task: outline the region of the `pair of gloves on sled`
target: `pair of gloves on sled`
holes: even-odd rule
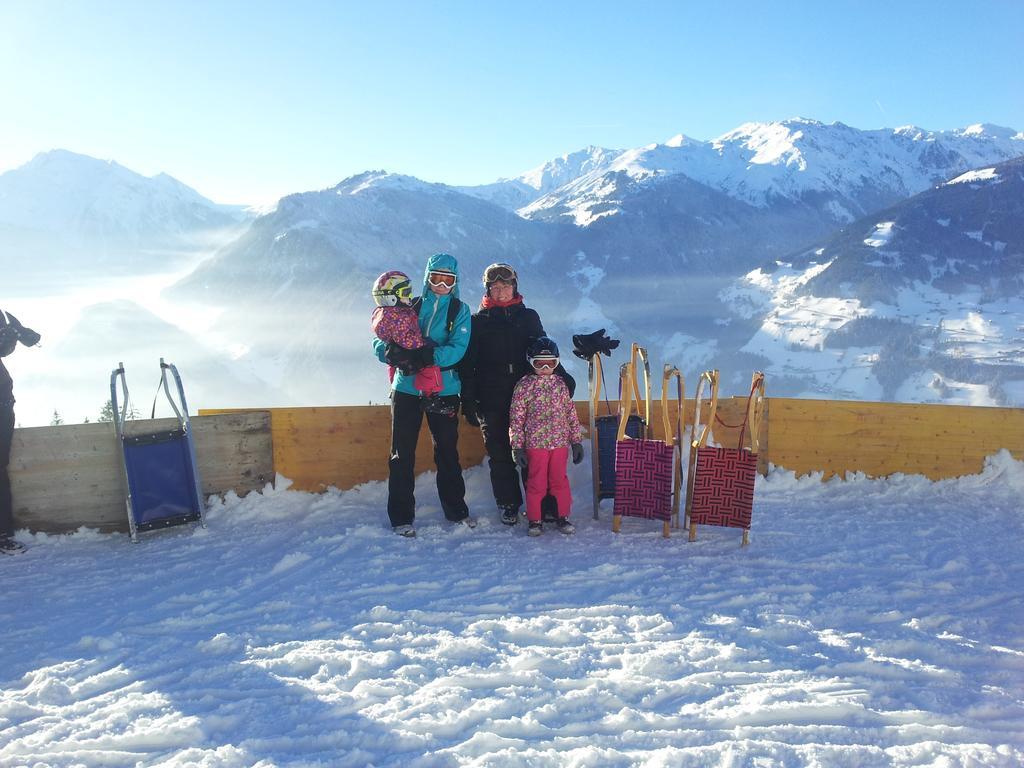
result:
[[[595,355],[600,353],[610,357],[612,351],[619,346],[620,341],[608,337],[604,328],[588,334],[579,334],[572,337],[575,355],[585,360],[589,360]]]
[[[512,458],[516,465],[522,469],[526,469],[528,465],[528,461],[525,448],[512,448]],[[572,462],[577,465],[583,461],[584,455],[582,443],[571,443]]]

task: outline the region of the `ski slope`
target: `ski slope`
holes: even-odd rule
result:
[[[577,502],[575,538],[548,531],[537,541],[497,523],[484,466],[467,471],[468,500],[482,522],[475,531],[443,523],[429,473],[417,479],[419,538],[399,539],[386,527],[384,483],[318,495],[276,489],[212,502],[207,529],[178,527],[131,543],[127,536],[83,531],[65,536],[17,534],[31,548],[21,556],[0,558],[0,766],[923,766],[1019,766],[1024,763],[1024,532],[1021,520],[1024,466],[1002,451],[977,475],[934,484],[918,476],[822,482],[776,469],[757,486],[751,546],[741,549],[737,530],[702,528],[695,544],[681,534],[663,541],[657,523],[626,519],[621,536],[609,531],[610,508],[597,524],[590,519],[589,462],[570,471]]]

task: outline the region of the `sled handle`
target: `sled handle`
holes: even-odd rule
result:
[[[678,368],[670,364],[664,364],[662,382],[661,406],[664,435],[664,442],[668,445],[673,445],[680,442],[682,427],[682,418],[684,383],[683,377]],[[669,384],[672,378],[677,378],[677,393],[678,401],[676,430],[673,434],[671,430],[668,408],[668,394]]]
[[[601,380],[603,377],[603,371],[599,353],[591,357],[589,362],[591,379],[593,386],[591,396],[591,410],[592,416],[596,416],[599,404],[601,388]]]
[[[643,432],[645,438],[649,436],[647,432],[651,427],[651,396],[650,369],[647,350],[634,341],[631,346],[630,364],[632,373],[632,379],[637,406],[638,416],[640,411],[640,394],[637,365],[637,359],[643,364],[644,382],[644,390],[645,394],[643,419],[644,423]]]
[[[126,380],[126,376],[123,362],[119,362],[118,367],[111,372],[110,382],[111,404],[111,411],[116,433],[119,438],[123,438],[123,433],[124,423],[127,417],[129,406],[129,395]],[[123,397],[122,409],[119,412],[118,403],[117,382],[120,378]]]
[[[717,369],[702,372],[698,385],[695,397],[695,413],[694,422],[691,429],[691,448],[705,447],[717,414],[719,387],[719,373]],[[706,382],[709,386],[711,401],[709,418],[699,436],[695,436],[700,425],[701,405],[703,397],[703,391]]]
[[[754,371],[752,375],[751,391],[747,406],[748,411],[747,415],[751,432],[750,436],[751,450],[754,454],[759,452],[760,431],[765,409],[765,374],[760,371]]]
[[[620,386],[622,390],[622,401],[620,405],[620,414],[619,427],[617,435],[617,442],[626,439],[626,428],[632,408],[634,396],[636,398],[637,410],[639,416],[639,402],[632,362],[621,364],[620,371]]]
[[[679,511],[681,503],[680,494],[683,474],[682,457],[683,445],[682,438],[684,422],[684,412],[685,402],[684,398],[685,384],[684,378],[678,368],[669,364],[664,364],[662,390],[662,409],[666,432],[666,442],[674,447],[673,478],[673,497],[672,520],[675,528],[679,528]],[[671,378],[676,378],[677,386],[677,413],[675,433],[671,441],[668,439],[667,392]]]

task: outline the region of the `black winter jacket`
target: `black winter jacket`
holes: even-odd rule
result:
[[[459,367],[463,400],[473,404],[481,412],[509,410],[514,387],[520,378],[531,371],[526,355],[526,350],[530,342],[546,333],[537,312],[520,303],[504,307],[493,307],[481,309],[472,316],[472,330],[468,349]],[[575,380],[560,364],[556,371],[566,382],[571,397],[575,389]]]

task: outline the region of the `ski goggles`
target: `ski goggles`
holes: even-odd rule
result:
[[[509,283],[517,280],[517,274],[513,267],[505,263],[495,263],[487,267],[484,272],[483,281],[485,286],[497,281]]]
[[[445,286],[450,288],[456,285],[457,277],[454,273],[446,272],[430,272],[428,275],[428,283],[434,287],[440,287]]]
[[[532,366],[537,369],[543,369],[554,370],[559,365],[559,358],[537,357],[530,360]]]
[[[412,290],[411,281],[405,280],[393,286],[390,292],[401,299],[408,299],[412,297]]]

